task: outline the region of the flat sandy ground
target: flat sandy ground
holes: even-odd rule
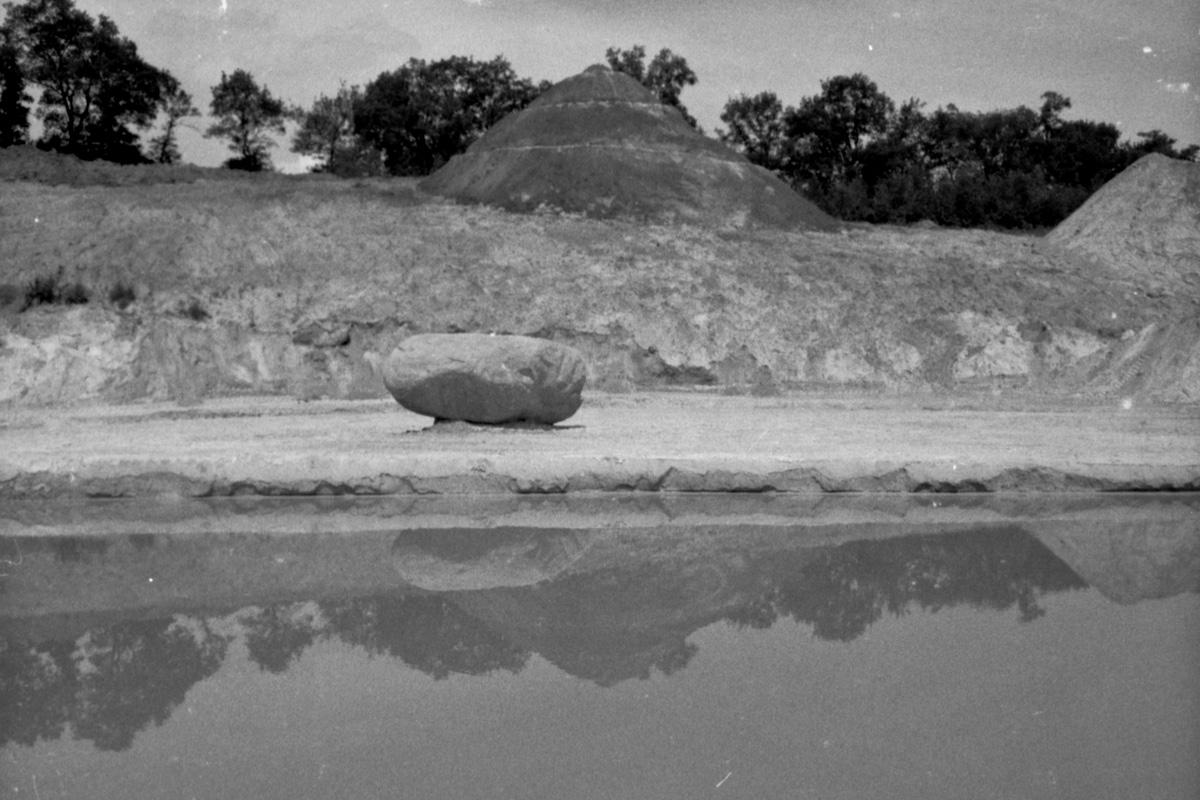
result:
[[[666,392],[621,394],[589,393],[579,413],[555,429],[478,427],[457,423],[433,426],[431,419],[411,414],[389,400],[300,402],[284,398],[223,398],[188,407],[172,403],[10,410],[0,413],[0,499],[254,495],[425,494],[474,495],[614,491],[694,492],[698,491],[857,492],[1073,492],[1171,490],[1200,491],[1200,406],[1049,405],[988,398],[760,397]]]

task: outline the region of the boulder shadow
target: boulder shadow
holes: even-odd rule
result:
[[[552,424],[522,420],[497,423],[484,423],[446,419],[435,419],[429,426],[415,430],[405,431],[403,435],[418,435],[465,434],[491,432],[546,432],[550,433],[573,430],[580,430],[587,427],[581,424]]]

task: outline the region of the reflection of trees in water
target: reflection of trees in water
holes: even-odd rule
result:
[[[316,641],[332,639],[364,649],[370,656],[389,656],[439,679],[454,674],[482,675],[499,670],[517,672],[525,665],[529,653],[506,642],[453,603],[438,595],[384,595],[343,601],[285,605],[242,611],[236,616],[244,629],[249,657],[267,672],[281,673]]]
[[[53,740],[61,737],[75,701],[76,684],[71,656],[74,646],[72,642],[52,641],[33,647],[18,641],[0,641],[0,744],[15,743],[31,745],[40,739]]]
[[[510,644],[445,598],[435,595],[408,595],[360,599],[338,604],[323,604],[322,609],[329,619],[330,629],[341,641],[364,648],[369,654],[393,657],[436,678],[444,678],[453,673],[479,675],[501,670],[515,673],[523,668],[529,657],[528,651]]]
[[[217,670],[224,659],[228,639],[213,634],[204,624],[179,624],[174,619],[134,620],[91,630],[77,642],[49,641],[34,646],[16,641],[4,641],[0,656],[0,745],[10,742],[31,745],[39,739],[59,739],[69,724],[76,738],[93,741],[98,749],[116,751],[129,748],[138,732],[152,723],[163,724],[193,685]]]
[[[1033,537],[1015,528],[859,541],[817,551],[802,566],[775,579],[771,591],[727,617],[738,625],[766,629],[781,615],[812,625],[816,637],[847,642],[861,635],[886,612],[901,616],[914,607],[933,612],[955,604],[1000,611],[1016,606],[1022,622],[1032,621],[1045,613],[1038,603],[1039,595],[1087,586],[1070,568]]]
[[[144,622],[115,626],[88,637],[82,658],[76,670],[80,684],[80,702],[72,721],[76,737],[93,740],[101,750],[123,750],[131,745],[135,734],[152,722],[158,726],[166,721],[175,707],[182,702],[191,686],[216,671],[224,660],[227,639],[210,635],[206,627],[195,628],[152,620]]]
[[[270,606],[253,613],[244,613],[238,616],[245,630],[245,641],[250,658],[264,670],[276,674],[282,674],[317,638],[319,622],[308,616],[293,614],[290,606]]]
[[[667,676],[686,667],[699,648],[685,640],[693,631],[721,618],[729,600],[723,562],[693,561],[656,561],[570,574],[533,586],[509,587],[451,595],[453,602],[503,637],[542,657],[570,675],[609,687],[630,679],[649,679],[654,670]],[[744,569],[746,561],[736,556],[731,560]]]
[[[767,628],[782,616],[809,624],[820,638],[850,641],[886,613],[903,614],[915,607],[931,611],[960,604],[1001,611],[1017,607],[1020,620],[1031,621],[1044,613],[1037,600],[1046,593],[1084,587],[1084,582],[1035,538],[1013,528],[849,542],[845,545],[764,554],[756,567],[740,556],[587,573],[533,586],[444,594],[400,594],[315,603],[291,603],[241,610],[231,620],[182,618],[135,620],[93,629],[76,641],[0,640],[0,745],[61,738],[67,729],[105,751],[129,748],[139,730],[165,722],[193,685],[217,671],[231,643],[229,620],[241,624],[250,658],[266,671],[282,673],[318,640],[338,640],[375,656],[393,658],[434,677],[521,671],[534,651],[576,676],[610,685],[629,677],[648,677],[651,666],[668,675],[686,666],[697,649],[686,640],[692,631],[722,617],[745,627]],[[722,575],[717,584],[707,576],[706,565]],[[69,546],[60,555],[69,560],[80,552]]]
[[[220,619],[175,618],[131,621],[92,629],[76,641],[50,640],[35,644],[17,639],[0,639],[0,747],[10,742],[26,745],[61,738],[69,726],[76,738],[93,741],[99,750],[128,750],[139,730],[164,723],[194,685],[217,671],[226,656],[232,636],[213,632]],[[478,675],[500,670],[518,672],[528,660],[529,652],[510,644],[445,599],[435,596],[387,596],[321,604],[319,614],[312,603],[293,603],[246,609],[234,615],[244,633],[249,658],[267,672],[282,673],[319,639],[335,639],[364,648],[369,654],[393,657],[439,679],[454,673]]]

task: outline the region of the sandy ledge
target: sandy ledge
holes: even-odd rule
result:
[[[837,493],[1200,491],[1200,407],[1087,405],[987,398],[755,397],[665,392],[625,394],[590,393],[578,414],[556,429],[490,429],[461,425],[431,427],[431,420],[402,410],[389,400],[300,402],[283,398],[218,399],[187,407],[171,403],[0,411],[0,499],[216,497],[243,495],[501,495],[612,492],[718,492]]]

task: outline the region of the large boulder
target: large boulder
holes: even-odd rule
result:
[[[385,386],[402,406],[411,411],[439,419],[491,424],[525,421],[552,425],[573,415],[581,404],[581,393],[587,375],[582,356],[575,349],[550,341],[523,336],[476,334],[419,334],[406,339],[386,358],[382,369]]]

